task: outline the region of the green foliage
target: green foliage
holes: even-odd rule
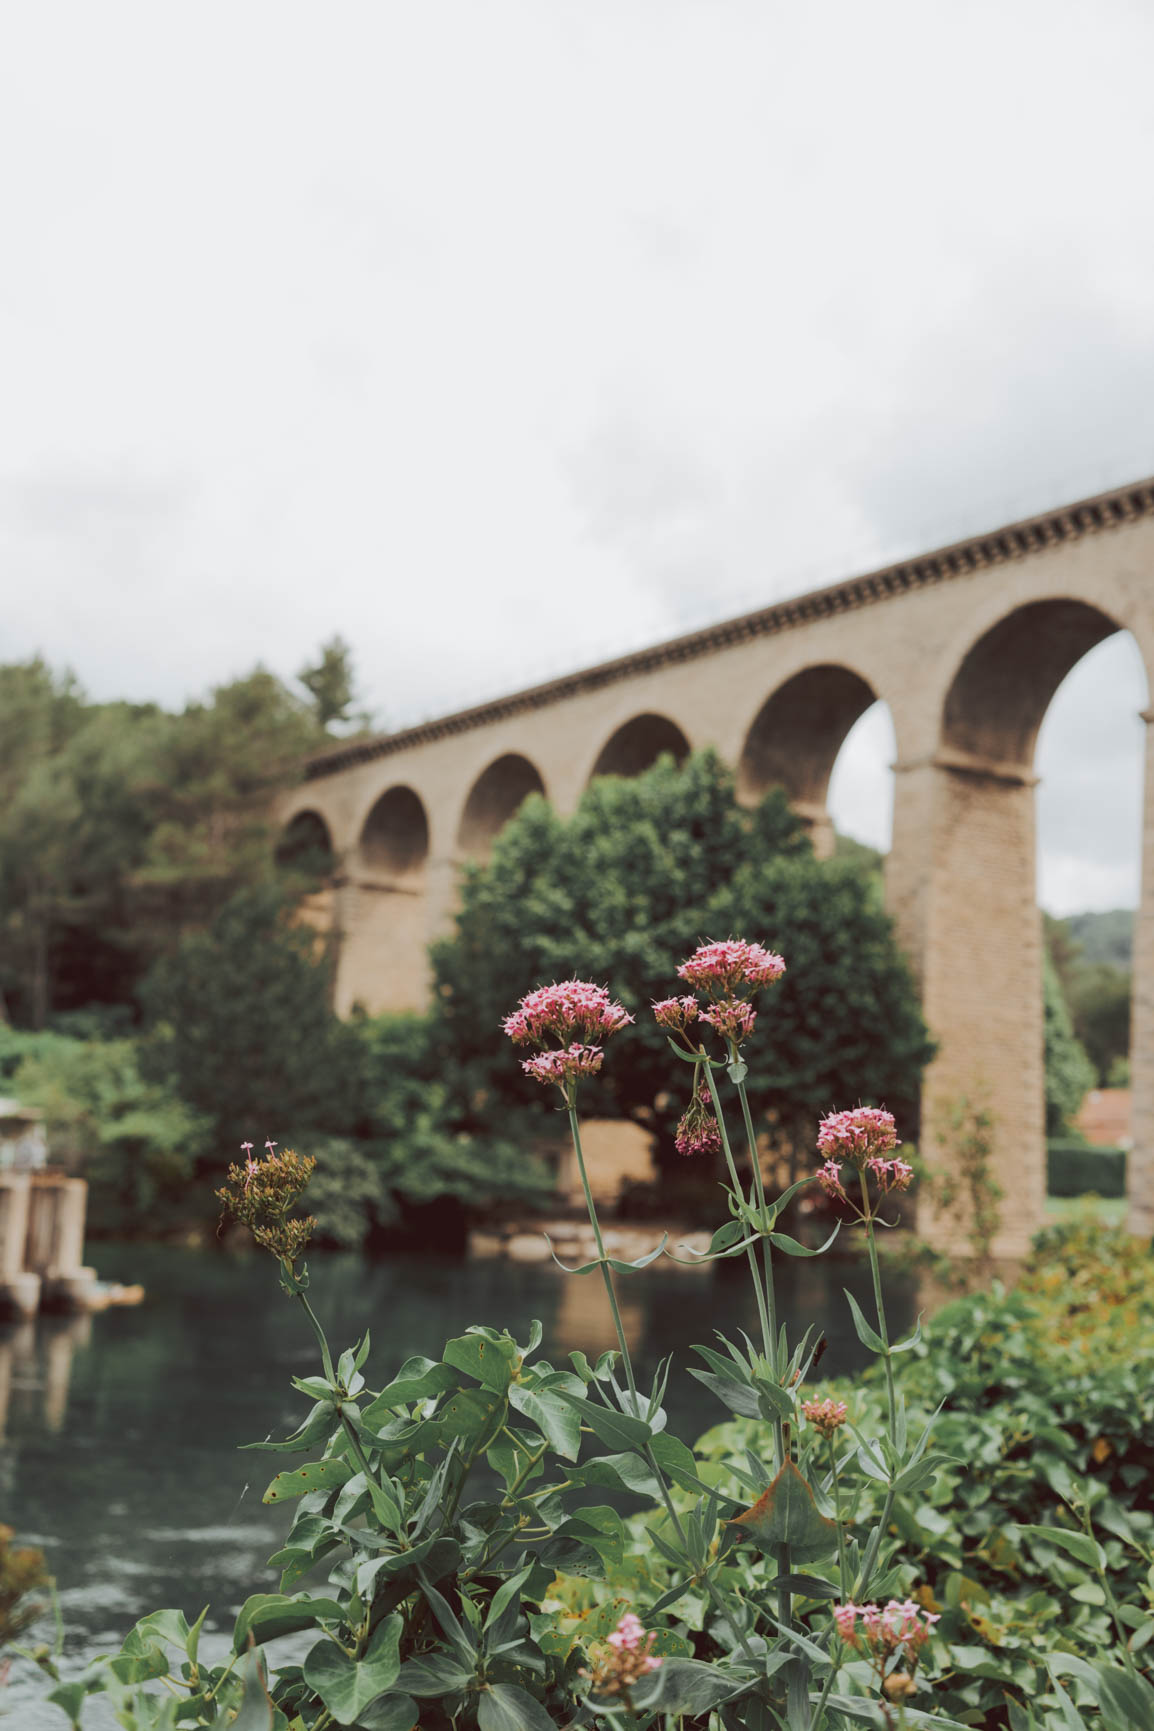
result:
[[[980,1266],[987,1263],[1000,1222],[1004,1193],[993,1174],[993,1150],[994,1116],[985,1100],[961,1096],[944,1104],[937,1129],[942,1153],[939,1172],[931,1179],[938,1208],[960,1217],[973,1261]]]
[[[1047,1187],[1049,1196],[1070,1197],[1092,1195],[1108,1198],[1120,1198],[1126,1195],[1127,1154],[1124,1149],[1095,1146],[1073,1141],[1050,1140],[1047,1147]]]
[[[0,668],[0,735],[6,743],[0,790],[0,993],[12,1019],[38,1028],[56,1011],[96,1002],[133,1004],[140,976],[181,931],[208,918],[236,888],[266,879],[272,870],[269,825],[272,795],[298,777],[302,760],[324,738],[314,713],[262,668],[173,714],[153,704],[89,704],[70,676],[57,677],[39,660]]]
[[[649,1013],[650,1002],[677,990],[676,967],[702,939],[749,931],[787,956],[789,972],[759,1008],[758,1053],[750,1080],[752,1107],[764,1124],[771,1107],[778,1145],[793,1153],[810,1146],[816,1118],[834,1097],[884,1101],[912,1128],[921,1071],[932,1051],[910,979],[870,880],[852,862],[816,862],[799,821],[777,791],[750,813],[738,805],[730,773],[707,752],[678,767],[668,757],[636,779],[601,778],[589,787],[572,819],[561,819],[540,797],[531,797],[499,836],[490,863],[467,874],[455,936],[433,947],[436,988],[435,1035],[439,1056],[456,1070],[465,1119],[487,1124],[499,1113],[546,1111],[539,1086],[518,1077],[499,1025],[521,996],[539,982],[573,976],[614,981],[614,992],[637,1020],[619,1042],[595,1097],[595,1108],[657,1128],[665,1151],[685,1101],[679,1088],[670,1093],[667,1041]]]
[[[1134,922],[1135,918],[1133,909],[1115,909],[1107,911],[1082,913],[1070,916],[1063,922],[1073,944],[1077,945],[1084,960],[1090,964],[1106,964],[1128,973],[1132,967]]]
[[[1046,948],[1059,976],[1076,1037],[1084,1047],[1101,1085],[1127,1085],[1111,1078],[1116,1066],[1129,1061],[1130,1039],[1131,965],[1133,914],[1123,909],[1104,914],[1082,914],[1061,922],[1045,917]]]
[[[1062,1136],[1077,1115],[1085,1095],[1097,1080],[1097,1071],[1074,1032],[1057,970],[1047,953],[1043,962],[1044,1058],[1046,1132],[1048,1137]]]
[[[351,648],[340,635],[336,635],[321,647],[319,662],[300,669],[297,678],[309,693],[318,726],[327,731],[335,724],[368,725],[368,715],[354,707],[357,702]]]
[[[282,1141],[295,1142],[312,1128],[338,1133],[347,1127],[352,1066],[351,1038],[332,1012],[329,1000],[330,968],[312,929],[294,924],[290,908],[276,887],[242,890],[227,903],[206,931],[187,935],[172,954],[159,960],[144,985],[143,996],[152,1035],[145,1050],[149,1074],[163,1079],[212,1124],[218,1148],[232,1150],[246,1137],[259,1145],[276,1127]]]
[[[97,1234],[156,1234],[188,1219],[188,1190],[199,1156],[208,1147],[209,1125],[161,1082],[143,1078],[135,1041],[83,1041],[52,1033],[22,1034],[0,1029],[0,1071],[19,1100],[43,1108],[54,1158],[82,1171],[89,1184],[89,1229]]]

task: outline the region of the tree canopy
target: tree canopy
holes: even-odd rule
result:
[[[921,1073],[933,1050],[875,881],[853,861],[819,862],[783,794],[775,791],[750,811],[738,803],[732,775],[715,754],[704,752],[679,767],[668,757],[637,779],[602,778],[591,784],[572,818],[559,817],[540,796],[531,796],[497,840],[489,864],[467,870],[455,934],[433,947],[435,1038],[445,1063],[457,1066],[462,1110],[471,1121],[491,1119],[511,1109],[543,1113],[553,1104],[521,1071],[499,1023],[523,994],[539,983],[574,975],[608,984],[637,1022],[612,1040],[601,1077],[589,1089],[590,1109],[633,1119],[658,1131],[660,1155],[668,1159],[674,1123],[685,1105],[680,1068],[650,1014],[650,1003],[678,991],[677,966],[701,941],[735,934],[765,943],[785,956],[785,978],[760,999],[758,1032],[750,1045],[750,1092],[756,1109],[785,1149],[808,1149],[818,1115],[834,1106],[884,1101],[913,1132]]]
[[[52,1014],[95,1003],[131,1003],[143,972],[189,926],[204,922],[237,888],[269,878],[273,870],[269,823],[273,796],[299,776],[304,758],[325,739],[314,709],[260,667],[173,714],[154,704],[90,703],[70,675],[56,675],[40,660],[0,667],[0,734],[6,746],[0,769],[0,1005],[14,1021],[40,1028]]]

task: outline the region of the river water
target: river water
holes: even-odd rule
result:
[[[308,1406],[288,1378],[319,1371],[315,1345],[298,1306],[281,1293],[270,1258],[155,1247],[99,1245],[89,1252],[102,1278],[145,1284],[144,1304],[91,1316],[0,1327],[0,1516],[24,1543],[41,1546],[56,1579],[69,1672],[97,1653],[113,1650],[136,1618],[157,1607],[177,1606],[192,1617],[209,1604],[208,1630],[226,1631],[250,1592],[276,1590],[276,1573],[265,1566],[291,1517],[291,1509],[263,1507],[260,1496],[284,1458],[239,1450],[240,1444],[290,1432]],[[594,1356],[614,1339],[607,1303],[597,1276],[567,1277],[552,1265],[407,1257],[371,1262],[352,1256],[316,1257],[311,1295],[335,1349],[352,1343],[367,1325],[374,1336],[367,1381],[377,1387],[412,1353],[438,1357],[443,1342],[475,1321],[506,1328],[523,1340],[533,1316],[544,1322],[543,1355],[560,1364],[572,1348]],[[757,1325],[744,1264],[724,1263],[706,1271],[653,1267],[621,1281],[623,1315],[642,1380],[668,1352],[678,1354],[667,1400],[671,1428],[689,1441],[728,1415],[685,1371],[689,1345]],[[781,1265],[778,1303],[795,1339],[809,1322],[826,1329],[830,1344],[822,1370],[836,1376],[863,1362],[841,1289],[847,1285],[869,1311],[867,1268],[829,1256]],[[23,1731],[65,1727],[58,1709],[33,1706],[21,1663],[0,1701]],[[911,1322],[912,1289],[889,1281],[895,1327]],[[47,1621],[29,1639],[53,1637]]]

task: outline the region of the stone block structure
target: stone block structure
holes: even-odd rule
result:
[[[945,1106],[963,1095],[984,1095],[995,1117],[994,1169],[1006,1194],[997,1253],[1018,1256],[1042,1217],[1045,1179],[1042,1056],[1042,933],[1035,892],[1034,749],[1042,720],[1056,687],[1087,651],[1119,629],[1132,632],[1147,669],[1154,667],[1154,481],[1134,485],[779,604],[549,683],[391,735],[348,744],[317,758],[281,810],[288,844],[329,851],[333,887],[314,901],[308,917],[335,928],[339,939],[338,1009],[420,1007],[428,994],[425,945],[451,922],[459,863],[481,857],[530,790],[543,791],[561,813],[570,812],[592,775],[638,773],[663,752],[712,746],[735,767],[745,798],[780,782],[824,849],[830,834],[825,797],[837,752],[853,723],[878,698],[888,703],[897,741],[893,842],[886,868],[887,898],[940,1049],[924,1087],[923,1150],[931,1164],[944,1158],[939,1128]],[[1142,902],[1136,926],[1133,1036],[1134,1148],[1130,1159],[1134,1230],[1154,1234],[1154,752],[1146,752]],[[930,1238],[946,1247],[965,1235],[965,1222],[954,1213],[924,1220]]]

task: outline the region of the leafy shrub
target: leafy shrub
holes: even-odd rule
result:
[[[1092,1194],[1107,1198],[1125,1197],[1127,1157],[1124,1149],[1093,1146],[1072,1141],[1052,1140],[1047,1143],[1047,1186],[1049,1195],[1063,1197]]]

